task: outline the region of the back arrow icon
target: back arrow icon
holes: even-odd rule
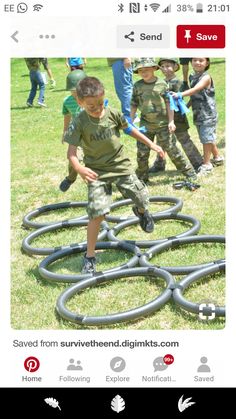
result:
[[[11,35],[11,37],[17,44],[19,42],[17,38],[16,39],[16,35],[20,32],[16,31]]]

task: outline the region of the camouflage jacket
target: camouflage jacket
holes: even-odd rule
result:
[[[168,90],[168,86],[165,81],[157,78],[153,83],[147,83],[142,80],[137,81],[134,85],[133,89],[133,93],[131,102],[131,106],[137,107],[141,112],[141,118],[140,125],[144,125],[147,130],[151,132],[168,125],[167,106],[168,99],[166,97],[166,93]]]

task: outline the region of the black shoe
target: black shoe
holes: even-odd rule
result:
[[[60,183],[59,188],[62,192],[66,192],[74,182],[75,181],[71,181],[67,178],[66,178]]]
[[[159,160],[161,161],[154,162],[153,166],[151,166],[150,170],[149,168],[149,173],[156,173],[161,171],[165,171],[166,161],[164,160]]]
[[[90,273],[92,274],[96,272],[96,258],[94,257],[87,257],[85,254],[83,260],[83,264],[82,273],[85,274]]]
[[[143,231],[149,233],[153,232],[154,228],[154,223],[153,219],[151,215],[147,209],[142,215],[138,210],[138,208],[134,206],[132,209],[134,213],[139,219],[140,220],[139,223]]]

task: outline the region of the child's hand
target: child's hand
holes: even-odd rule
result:
[[[82,166],[80,170],[79,169],[79,173],[82,178],[85,182],[91,182],[97,180],[98,176],[98,174],[89,168],[87,167]]]
[[[162,147],[159,146],[155,144],[154,143],[152,149],[159,154],[161,158],[164,158],[165,157],[165,153],[162,148]]]
[[[170,121],[172,122],[169,122],[168,127],[170,133],[173,133],[176,129],[176,125],[175,127],[174,121]]]

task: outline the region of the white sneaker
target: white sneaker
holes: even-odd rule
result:
[[[203,164],[199,167],[198,171],[198,175],[206,175],[211,173],[213,169],[213,165],[210,163],[208,164]]]
[[[38,101],[38,105],[41,107],[47,107],[47,105],[45,103],[41,102]]]
[[[218,166],[223,165],[224,163],[224,157],[222,156],[217,156],[219,157],[214,157],[211,161],[213,165]]]

